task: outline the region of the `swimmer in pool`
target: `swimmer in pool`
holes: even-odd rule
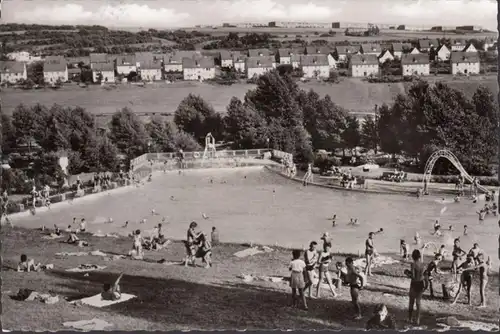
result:
[[[459,203],[460,201],[460,195],[456,195],[454,199],[455,204],[456,203]]]
[[[439,221],[440,220],[436,220],[434,224],[434,231],[433,235],[441,235],[440,228],[441,230],[441,227]]]
[[[464,225],[463,235],[466,236],[468,233],[467,229],[468,229],[467,225]]]
[[[335,227],[336,225],[336,215],[335,213],[331,219],[332,221],[332,227]]]
[[[415,244],[419,245],[421,242],[421,238],[418,232],[416,232],[414,238]]]
[[[453,226],[451,225],[449,225],[448,231],[453,231]]]

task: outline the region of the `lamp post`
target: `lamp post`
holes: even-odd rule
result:
[[[267,146],[268,151],[270,147],[270,139],[268,138],[266,138]]]

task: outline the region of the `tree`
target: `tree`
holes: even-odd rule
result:
[[[356,147],[360,146],[361,141],[360,126],[358,119],[354,116],[346,116],[346,127],[341,136],[343,141],[343,148],[351,150],[351,154]]]
[[[381,150],[386,153],[394,155],[396,154],[400,154],[402,149],[402,141],[401,134],[402,130],[403,122],[401,115],[397,115],[391,107],[391,109],[384,103],[379,109],[379,115],[377,125],[379,135]]]
[[[167,129],[167,125],[162,119],[158,117],[153,117],[150,122],[145,125],[145,128],[148,134],[151,139],[152,149],[157,152],[169,152],[173,150],[174,143],[172,143],[172,137],[170,129]]]
[[[374,150],[376,155],[379,143],[379,136],[377,124],[372,116],[369,115],[364,118],[364,120],[361,131],[361,142],[362,146],[370,150]]]
[[[227,113],[224,119],[225,136],[225,140],[233,143],[233,147],[236,149],[249,149],[257,147],[264,147],[266,140],[266,126],[264,121],[260,115],[256,111],[245,105],[237,98],[233,96],[227,108]]]
[[[126,154],[129,159],[136,157],[146,152],[147,148],[148,137],[143,124],[134,112],[128,108],[123,108],[123,109],[113,114],[110,124],[110,138],[120,152]]]
[[[8,154],[12,152],[16,145],[16,135],[14,126],[12,124],[11,117],[1,112],[0,120],[0,124],[1,134],[0,141],[1,139],[0,146],[1,150],[4,154]]]

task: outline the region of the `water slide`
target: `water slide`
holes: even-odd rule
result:
[[[445,158],[449,160],[454,166],[464,177],[468,181],[472,183],[473,179],[467,172],[462,165],[458,159],[451,151],[447,150],[438,150],[431,155],[428,160],[425,167],[424,172],[424,183],[426,180],[429,185],[431,179],[432,171],[436,162],[440,158]],[[487,188],[481,185],[478,185],[478,189],[484,193],[488,194],[491,192]]]

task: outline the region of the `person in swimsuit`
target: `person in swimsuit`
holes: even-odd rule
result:
[[[429,288],[431,297],[435,297],[433,287],[433,274],[439,274],[439,264],[442,260],[443,259],[441,255],[439,254],[435,254],[433,261],[430,262],[427,267],[425,273],[426,279],[428,283]]]
[[[211,257],[212,253],[212,247],[207,235],[203,233],[201,233],[199,238],[199,242],[200,244],[196,252],[195,258],[202,258],[203,263],[205,264],[205,268],[209,269],[212,265]]]
[[[409,323],[413,323],[413,312],[414,304],[416,307],[416,319],[415,323],[418,327],[420,323],[421,300],[423,293],[427,286],[424,273],[425,271],[424,265],[422,261],[422,257],[421,252],[416,248],[412,253],[412,257],[413,261],[411,265],[410,276],[411,276],[411,280],[409,292],[409,304],[408,319]]]
[[[133,245],[133,249],[135,252],[137,257],[139,257],[143,256],[143,250],[142,245],[144,241],[141,234],[141,232],[139,229],[135,231]]]
[[[365,257],[366,261],[365,274],[367,276],[372,276],[371,269],[374,253],[374,248],[373,237],[374,233],[370,232],[365,242]]]
[[[293,250],[292,253],[293,257],[291,262],[289,266],[291,273],[290,285],[292,290],[292,307],[298,307],[297,294],[297,289],[299,295],[302,300],[303,306],[306,311],[308,309],[306,300],[304,292],[305,285],[304,280],[304,271],[306,268],[306,263],[300,259],[301,255],[301,250]]]
[[[350,287],[350,291],[352,303],[354,307],[355,313],[355,319],[358,320],[362,318],[361,312],[361,308],[359,304],[359,292],[363,287],[365,283],[365,278],[358,272],[354,266],[354,262],[352,258],[348,257],[345,262],[347,268],[347,272],[346,279]]]
[[[198,225],[194,221],[190,223],[189,228],[187,232],[186,248],[187,252],[187,256],[185,262],[185,266],[188,266],[189,263],[194,264],[195,257],[196,253],[196,249],[199,242],[199,238],[201,234],[201,232],[197,232],[196,229]]]
[[[472,256],[474,260],[474,264],[477,265],[479,261],[478,260],[478,256],[483,252],[479,247],[478,243],[474,243],[472,248],[469,250],[468,255],[468,256]]]
[[[466,225],[464,225],[463,235],[466,236],[468,233],[468,226]]]
[[[457,293],[452,303],[453,306],[457,301],[463,288],[465,288],[467,295],[467,304],[470,305],[471,303],[471,297],[472,277],[472,273],[475,269],[474,265],[474,261],[472,256],[468,256],[466,261],[459,266],[458,265],[457,271],[461,272],[459,286]]]
[[[119,283],[122,277],[123,277],[123,272],[113,284],[105,283],[103,286],[103,290],[101,293],[101,298],[104,300],[112,301],[116,301],[120,299],[121,297],[121,293]]]
[[[22,272],[39,271],[41,267],[41,264],[39,263],[35,265],[35,263],[33,259],[28,259],[26,255],[24,254],[23,253],[20,257],[20,261],[17,268],[17,272]]]
[[[387,307],[383,304],[378,304],[375,308],[374,313],[367,323],[366,328],[368,330],[386,330],[390,329],[394,330],[396,327],[394,319],[388,312]]]
[[[316,266],[318,262],[318,252],[316,248],[318,242],[312,241],[309,246],[309,249],[304,252],[304,258],[306,266],[304,272],[306,280],[304,291],[308,291],[309,298],[311,298],[311,294],[314,276],[314,271]]]
[[[486,307],[486,287],[488,280],[488,274],[490,266],[489,260],[485,262],[484,258],[484,254],[480,253],[477,258],[478,260],[478,264],[475,268],[479,270],[480,290],[480,292],[481,304],[478,306],[482,308]]]
[[[331,276],[329,272],[329,266],[333,259],[333,255],[331,253],[331,243],[325,242],[323,247],[323,251],[319,255],[317,263],[319,267],[319,277],[316,292],[316,298],[319,298],[320,294],[320,286],[325,278],[328,284],[334,298],[337,296],[332,280]]]
[[[85,232],[86,230],[86,223],[85,218],[82,218],[80,224],[79,228],[79,232]]]
[[[331,219],[332,221],[332,227],[335,227],[336,225],[336,215],[335,213]]]
[[[421,243],[421,238],[418,232],[416,232],[414,238],[415,244],[418,245]]]
[[[467,254],[467,253],[460,248],[460,240],[461,239],[457,238],[454,240],[454,244],[452,254],[453,259],[452,264],[452,272],[455,276],[455,280],[457,280],[457,269],[459,265],[459,262],[463,256]]]
[[[409,245],[404,241],[406,240],[401,239],[400,242],[400,254],[404,260],[407,260],[409,257]]]
[[[441,233],[440,231],[441,227],[439,221],[440,220],[436,220],[434,224],[434,231],[433,235],[440,235]]]
[[[437,252],[436,251],[435,255],[440,255],[444,260],[445,255],[447,252],[447,251],[445,247],[445,245],[441,245],[441,246]]]

